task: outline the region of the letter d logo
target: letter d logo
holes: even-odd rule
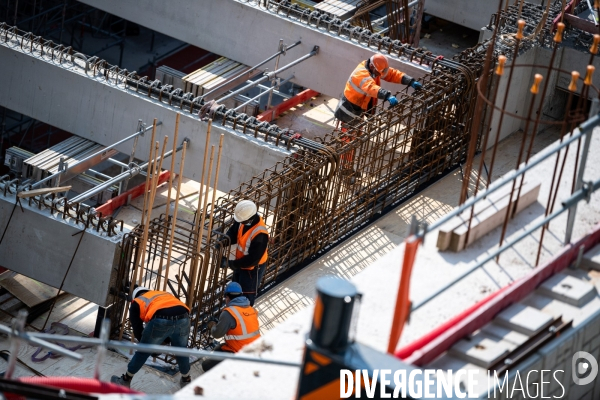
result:
[[[572,358],[572,377],[575,384],[580,385],[586,385],[594,381],[598,374],[598,364],[596,359],[589,353],[582,351],[578,351]],[[584,378],[579,378],[586,374],[588,370],[590,371],[588,376]]]

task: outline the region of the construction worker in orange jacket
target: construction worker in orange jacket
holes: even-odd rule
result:
[[[236,206],[234,212],[234,223],[226,233],[229,238],[232,245],[236,245],[235,260],[228,260],[226,256],[222,260],[221,268],[226,268],[227,266],[233,270],[233,276],[232,280],[239,283],[242,288],[244,296],[248,298],[251,306],[253,306],[261,280],[265,271],[268,254],[267,248],[269,239],[268,231],[263,219],[257,212],[257,207],[255,203],[249,200],[242,200]]]
[[[386,56],[378,53],[374,55],[367,60],[361,62],[352,73],[346,83],[344,91],[334,115],[339,120],[343,123],[350,123],[356,118],[360,118],[364,112],[376,105],[377,99],[388,101],[391,106],[398,104],[396,97],[391,95],[391,92],[381,87],[381,78],[385,81],[396,83],[400,83],[411,86],[417,91],[422,89],[423,85],[413,78],[398,70],[390,67]]]
[[[209,321],[207,325],[212,336],[218,339],[224,337],[225,343],[218,346],[214,351],[234,353],[238,352],[242,347],[254,341],[260,337],[258,313],[250,304],[249,300],[242,294],[242,288],[238,282],[230,282],[226,287],[224,293],[225,294],[226,306],[220,315],[218,321]],[[202,362],[202,370],[207,371],[219,363],[221,361],[208,358]]]
[[[139,343],[160,345],[169,343],[173,346],[180,347],[187,347],[188,338],[190,330],[189,308],[170,293],[159,291],[154,291],[141,286],[134,289],[129,313],[129,317],[134,336]],[[137,351],[129,362],[126,373],[119,377],[115,375],[111,377],[111,382],[130,387],[132,378],[142,367],[151,354]],[[189,356],[177,356],[176,359],[180,369],[181,376],[180,383],[182,387],[191,381]]]

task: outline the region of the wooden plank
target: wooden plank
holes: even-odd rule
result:
[[[457,252],[462,250],[475,241],[502,224],[506,216],[509,201],[508,197],[504,197],[500,202],[495,203],[495,207],[488,207],[484,212],[477,215],[477,218],[473,218],[469,235],[468,242],[466,242],[467,236],[468,226],[464,224],[454,230],[451,235],[449,250]],[[515,212],[518,213],[536,201],[539,195],[541,184],[524,184]],[[511,207],[514,207],[517,194],[515,192]]]
[[[564,17],[565,21],[574,28],[582,30],[589,33],[595,33],[599,30],[592,21],[585,19],[580,18],[574,15],[566,13]]]
[[[46,188],[36,189],[28,191],[23,191],[18,193],[17,196],[20,198],[28,198],[36,196],[42,194],[58,193],[68,191],[70,190],[72,186],[61,186],[63,187]]]
[[[471,210],[470,208],[465,211],[444,224],[440,228],[438,234],[437,242],[436,246],[440,251],[444,251],[448,250],[452,236],[453,231],[465,224],[467,224],[470,216]],[[474,218],[479,215],[483,214],[487,209],[491,207],[497,210],[497,206],[503,199],[508,198],[509,189],[506,187],[494,193],[486,199],[479,202],[475,205]]]
[[[50,286],[12,271],[6,271],[0,275],[0,285],[9,291],[14,296],[30,308],[43,303],[57,296],[59,290]]]

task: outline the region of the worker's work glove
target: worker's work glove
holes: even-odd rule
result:
[[[207,323],[207,327],[210,333],[213,327],[217,325],[218,321],[216,318],[210,318],[208,322]]]
[[[222,257],[221,261],[220,268],[225,269],[228,267],[228,259],[226,257]]]
[[[412,82],[411,82],[410,86],[417,91],[419,91],[423,89],[423,85],[419,82],[415,80]]]
[[[396,97],[395,96],[391,96],[386,100],[389,102],[390,106],[396,106],[398,103],[398,101]]]

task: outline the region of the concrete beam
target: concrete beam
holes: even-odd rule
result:
[[[134,1],[112,0],[80,0],[81,2],[212,52],[230,58],[248,65],[255,65],[277,52],[279,38],[289,45],[301,39],[302,44],[292,50],[279,62],[281,67],[310,52],[315,45],[320,46],[320,53],[285,72],[295,76],[294,83],[334,97],[340,97],[347,78],[359,62],[371,56],[376,50],[305,24],[257,7],[251,2],[241,2],[237,0],[179,0],[176,5],[160,0],[148,0],[141,4]],[[408,74],[418,78],[423,76],[430,69],[394,58],[389,61],[392,67],[401,69]],[[274,68],[274,61],[265,65],[271,72]],[[399,87],[385,83],[384,86],[391,90]]]
[[[151,124],[154,117],[163,123],[157,130],[157,140],[162,141],[163,135],[173,136],[176,114],[180,110],[126,89],[122,85],[116,86],[112,83],[107,83],[102,76],[94,77],[86,74],[84,70],[71,63],[66,66],[21,51],[20,47],[12,48],[0,42],[0,88],[0,105],[69,132],[105,145],[109,145],[135,132],[138,119]],[[216,122],[212,128],[210,145],[218,146],[220,133],[225,135],[219,182],[219,190],[227,192],[280,161],[291,153],[287,150],[221,126]],[[186,159],[184,176],[200,181],[207,128],[207,123],[200,121],[197,116],[183,113],[180,122],[179,141],[188,136],[191,140]],[[147,159],[151,134],[147,134],[139,141],[135,156],[141,159]],[[131,151],[132,142],[119,146],[117,150],[127,153]]]
[[[38,210],[35,206],[30,207],[27,201],[22,201],[23,211],[17,206],[0,247],[0,258],[2,266],[9,269],[59,289],[73,256],[73,263],[64,283],[63,290],[77,296],[103,306],[107,306],[109,302],[109,291],[114,267],[119,261],[121,250],[121,235],[110,237],[92,230],[86,230],[78,249],[79,235],[72,236],[84,229],[82,224],[77,225],[70,219],[63,220],[61,216],[52,215],[46,210]],[[0,196],[0,226],[3,232],[7,224],[15,203],[14,196]]]

